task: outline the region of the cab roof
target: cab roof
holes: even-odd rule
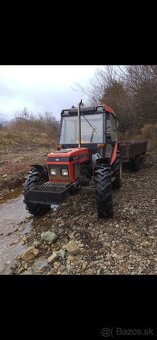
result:
[[[82,106],[81,108],[81,112],[85,114],[96,114],[102,112],[108,112],[114,115],[115,117],[116,115],[110,106],[109,106],[105,104],[100,104],[102,105],[88,107]],[[77,115],[78,111],[76,107],[73,107],[69,109],[65,109],[61,111],[61,116],[73,116]]]

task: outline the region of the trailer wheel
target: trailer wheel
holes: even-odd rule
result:
[[[113,209],[112,194],[111,175],[110,168],[100,166],[102,167],[97,167],[95,171],[95,195],[96,201],[97,213],[99,218],[112,218],[113,216]]]
[[[35,216],[40,216],[44,214],[50,209],[51,205],[39,204],[34,203],[30,202],[27,195],[28,191],[35,188],[36,186],[37,185],[42,184],[48,181],[48,175],[47,171],[43,166],[43,169],[37,170],[31,170],[28,174],[23,185],[24,187],[24,192],[23,190],[24,199],[23,201],[26,205],[26,209],[30,212],[29,213]]]
[[[141,164],[140,163],[141,159],[140,161],[140,156],[138,156],[134,159],[132,161],[131,159],[130,166],[131,171],[136,172],[140,170],[140,166]]]

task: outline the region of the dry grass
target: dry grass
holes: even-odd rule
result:
[[[0,130],[0,191],[6,188],[14,188],[22,183],[24,174],[26,174],[29,169],[30,171],[30,164],[34,164],[38,163],[45,164],[48,153],[54,150],[56,142],[55,130],[54,132],[52,128],[51,135],[44,124],[42,126],[41,122],[37,123],[33,121],[19,121],[6,128]]]
[[[38,150],[43,148],[48,150],[54,148],[56,141],[56,133],[54,128],[52,125],[51,131],[45,123],[41,121],[35,121],[25,120],[23,121],[19,121],[13,124],[8,128],[0,130],[0,155],[4,154],[4,153],[8,154],[10,151],[17,153],[21,151],[25,154],[25,151],[29,151]],[[157,154],[157,122],[153,123],[148,123],[139,129],[140,128],[125,131],[123,134],[119,132],[119,137],[118,135],[119,140],[135,140],[148,139],[148,151],[152,153]],[[7,154],[6,158],[7,159]]]
[[[30,150],[34,148],[38,148],[43,146],[45,147],[51,146],[49,145],[54,146],[56,138],[55,130],[53,128],[51,134],[51,136],[48,130],[47,132],[45,125],[43,123],[43,128],[41,123],[41,121],[39,126],[38,127],[38,122],[24,121],[20,121],[22,122],[17,122],[13,124],[7,128],[0,130],[0,153],[7,152],[10,150],[17,151],[17,152],[22,149],[26,149]]]

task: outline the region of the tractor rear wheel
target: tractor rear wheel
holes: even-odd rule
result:
[[[48,181],[48,175],[47,171],[43,166],[42,170],[40,165],[40,170],[34,169],[29,172],[27,176],[24,185],[23,183],[24,189],[23,193],[24,197],[24,201],[22,201],[26,204],[26,208],[29,212],[31,214],[35,216],[40,216],[44,214],[49,210],[51,206],[47,204],[39,204],[30,202],[27,195],[28,191],[35,188],[36,186],[44,183]]]
[[[97,213],[99,218],[112,218],[113,216],[113,208],[112,193],[111,176],[111,172],[109,167],[105,167],[101,166],[99,167],[97,167],[95,171],[95,193],[96,201]]]
[[[120,158],[120,157],[117,156],[116,160],[115,161],[112,166],[113,174],[113,175],[115,178],[115,179],[112,184],[112,187],[115,188],[119,188],[121,187],[122,177],[122,162]]]

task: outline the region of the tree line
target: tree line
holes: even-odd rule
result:
[[[87,88],[79,87],[83,92],[87,94],[91,104],[94,105],[104,103],[112,107],[119,119],[120,125],[120,130],[124,131],[128,129],[137,129],[147,122],[157,122],[157,65],[130,65],[116,66],[108,65],[96,71],[95,77]]]

